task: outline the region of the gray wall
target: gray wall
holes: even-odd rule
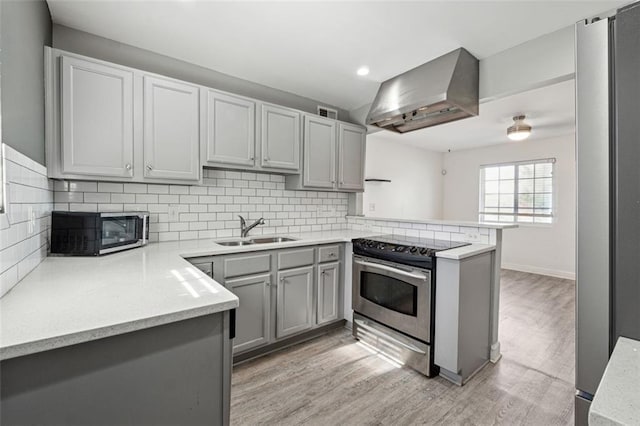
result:
[[[41,164],[45,164],[44,133],[44,82],[43,45],[51,45],[52,25],[48,7],[44,0],[30,0],[14,1],[0,0],[2,9],[0,21],[0,38],[2,42],[2,76],[1,80],[2,124],[2,141]]]
[[[209,69],[150,51],[142,49],[71,28],[56,24],[53,28],[53,47],[64,50],[147,71],[152,72],[238,94],[289,107],[316,114],[318,104],[335,108],[325,103],[241,79]],[[338,109],[340,119],[349,121],[349,115],[346,110]]]

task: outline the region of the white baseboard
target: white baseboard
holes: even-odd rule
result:
[[[564,271],[542,268],[534,266],[506,263],[503,262],[501,266],[503,269],[507,269],[543,275],[566,279],[575,280],[575,272]]]

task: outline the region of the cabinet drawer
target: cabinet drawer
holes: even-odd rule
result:
[[[339,260],[340,256],[340,245],[332,245],[330,246],[319,247],[318,261],[319,263]]]
[[[301,249],[279,252],[278,255],[278,268],[279,270],[310,265],[314,264],[314,248],[305,248]]]
[[[224,277],[226,278],[249,275],[266,272],[270,272],[270,254],[254,254],[252,255],[241,256],[224,259]]]

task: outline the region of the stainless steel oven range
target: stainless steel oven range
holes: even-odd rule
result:
[[[433,363],[433,336],[434,335],[436,252],[442,250],[468,245],[468,243],[392,236],[381,236],[353,240],[353,290],[352,305],[354,313],[353,328],[354,337],[371,346],[391,359],[415,369],[428,377],[432,377],[438,374],[437,368]]]

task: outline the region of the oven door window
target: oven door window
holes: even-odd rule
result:
[[[369,272],[361,272],[360,289],[360,296],[380,306],[406,315],[417,316],[417,287],[400,280],[383,275]]]
[[[140,219],[135,216],[123,216],[119,217],[102,217],[101,236],[101,248],[104,249],[126,245],[134,243],[139,240],[140,232]]]

